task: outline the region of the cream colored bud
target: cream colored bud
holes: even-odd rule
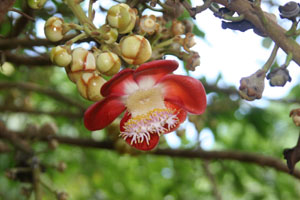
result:
[[[111,76],[119,72],[121,64],[121,61],[119,57],[115,53],[109,52],[105,52],[103,53],[102,53],[97,56],[96,64],[98,71],[99,71],[103,74],[109,76]]]
[[[177,20],[173,20],[172,23],[171,32],[172,30],[173,35],[179,35],[184,34],[185,30],[185,27],[182,22]]]
[[[51,17],[46,21],[44,29],[45,34],[48,40],[53,41],[51,42],[56,42],[61,40],[64,36],[63,31],[63,23],[64,23],[63,19],[54,16],[52,17]]]
[[[77,88],[82,97],[88,100],[94,101],[98,101],[102,99],[103,99],[103,97],[100,92],[101,88],[106,81],[106,80],[102,78],[102,77],[95,73],[83,73],[81,77],[77,82]]]
[[[136,65],[141,64],[145,62],[151,57],[152,53],[152,49],[150,44],[148,40],[142,36],[138,35],[130,35],[132,36],[123,37],[120,42],[121,55],[122,57],[127,63]]]
[[[147,34],[151,35],[157,31],[158,31],[159,27],[159,25],[156,21],[156,17],[154,15],[150,15],[150,16],[145,15],[141,17],[139,24],[140,25],[139,27],[142,33],[149,33]]]
[[[108,11],[107,16],[107,18],[106,18],[109,25],[113,27],[118,29],[119,33],[123,34],[132,31],[135,25],[136,19],[136,11],[128,6],[127,4],[122,3],[111,7]]]
[[[69,65],[71,63],[72,57],[68,51],[67,50],[67,49],[62,46],[57,46],[53,48],[52,49],[50,53],[50,60],[55,64],[61,67],[65,67]]]
[[[190,33],[187,33],[185,36],[184,40],[183,41],[183,46],[186,51],[190,52],[190,48],[194,46],[196,43],[194,39],[194,34]]]
[[[96,67],[96,64],[95,57],[92,52],[80,47],[77,48],[72,51],[72,61],[70,67],[66,68],[67,73],[69,78],[72,82],[76,83],[79,78],[81,77],[82,73],[87,72],[91,72],[95,71]]]
[[[39,9],[43,8],[44,4],[48,1],[46,0],[29,0],[27,1],[29,6],[33,9]]]
[[[104,24],[106,25],[101,26],[99,32],[100,30],[101,35],[101,39],[107,44],[111,44],[115,42],[116,42],[116,41],[118,37],[118,33],[117,29],[113,28],[108,25]]]
[[[5,75],[8,76],[10,76],[14,73],[15,69],[12,63],[8,62],[4,62],[0,67],[0,72]]]

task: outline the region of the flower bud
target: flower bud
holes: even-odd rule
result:
[[[70,67],[67,67],[66,70],[69,78],[72,82],[76,83],[79,78],[81,77],[82,73],[87,72],[91,72],[95,71],[96,67],[96,63],[94,55],[86,49],[79,47],[75,49],[74,49],[72,53],[72,61]]]
[[[82,97],[88,100],[94,101],[98,101],[102,99],[103,97],[100,92],[101,88],[106,81],[106,80],[102,78],[102,77],[95,73],[83,73],[81,77],[77,82],[77,88],[79,92]]]
[[[44,4],[48,1],[46,0],[29,0],[27,1],[29,6],[33,9],[39,9],[43,8]]]
[[[195,71],[195,68],[198,66],[200,66],[200,55],[197,53],[199,52],[191,51],[187,54],[186,55],[188,56],[184,56],[183,59],[186,63],[186,67],[188,70]]]
[[[150,16],[145,15],[141,17],[139,25],[140,25],[141,32],[144,33],[149,33],[147,34],[151,35],[157,31],[158,31],[159,27],[159,25],[156,21],[156,17],[154,15],[150,15]]]
[[[101,33],[101,39],[107,44],[111,44],[115,42],[116,42],[116,41],[118,37],[118,33],[117,29],[113,28],[108,25],[102,25],[100,28],[99,32]]]
[[[256,99],[260,99],[262,96],[262,95],[264,88],[265,71],[263,70],[259,70],[250,76],[242,78],[240,81],[239,93],[241,97],[247,100],[252,101]]]
[[[280,16],[281,18],[285,18],[289,19],[293,21],[295,21],[297,16],[299,16],[300,12],[300,5],[298,3],[291,1],[287,3],[283,6],[279,6]]]
[[[290,115],[288,116],[292,117],[293,121],[296,126],[300,126],[300,109],[298,108],[299,109],[295,109],[291,110]]]
[[[11,76],[14,72],[15,70],[13,64],[9,62],[4,62],[0,67],[0,72],[5,75],[7,76]]]
[[[122,3],[111,7],[108,11],[107,13],[107,17],[106,18],[109,25],[113,27],[118,29],[119,33],[124,34],[129,32],[132,31],[135,25],[136,19],[136,11],[128,6],[127,4]]]
[[[64,23],[63,19],[53,16],[48,19],[45,24],[44,31],[47,38],[49,40],[53,42],[55,42],[60,41],[63,37],[64,36],[63,31],[63,23]]]
[[[194,34],[190,33],[187,33],[185,36],[184,40],[183,41],[183,46],[186,51],[190,52],[190,48],[194,46],[196,43],[194,39]]]
[[[289,74],[289,71],[287,70],[285,64],[284,66],[276,68],[269,73],[266,78],[270,81],[271,82],[269,82],[271,86],[279,86],[283,87],[288,81],[291,82],[291,78]]]
[[[57,46],[53,48],[52,49],[50,53],[50,60],[55,64],[61,67],[65,67],[69,65],[71,63],[72,57],[68,51],[67,49],[62,46]]]
[[[133,64],[136,65],[141,64],[148,60],[151,57],[152,53],[152,49],[150,44],[147,39],[142,36],[138,35],[130,35],[132,36],[123,37],[120,42],[120,46],[121,54],[122,58],[129,64]]]
[[[185,33],[185,27],[182,22],[177,20],[173,20],[172,22],[172,26],[171,28],[173,35],[180,35]]]
[[[103,74],[109,76],[111,76],[119,72],[121,64],[120,58],[114,53],[110,52],[103,52],[105,53],[101,53],[97,56],[96,63],[97,69]]]

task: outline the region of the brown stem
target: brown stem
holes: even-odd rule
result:
[[[22,11],[14,8],[12,8],[9,10],[16,12],[20,14],[29,20],[33,21],[34,23],[35,21],[35,19],[29,15]]]
[[[17,65],[21,65],[36,66],[52,66],[53,64],[50,60],[49,56],[45,54],[40,56],[36,56],[18,55],[18,54],[6,51],[5,50],[4,54],[6,61],[8,61]]]
[[[26,27],[29,21],[28,19],[30,18],[35,19],[32,17],[30,17],[34,14],[33,9],[32,9],[28,6],[26,2],[24,2],[22,8],[23,11],[19,11],[22,12],[21,17],[17,18],[13,28],[9,36],[10,38],[19,36],[24,30]],[[16,8],[14,11],[18,12],[17,11]]]
[[[195,8],[191,7],[191,5],[185,0],[183,0],[182,3],[182,4],[186,9],[189,13],[191,17],[195,19],[195,16],[199,13],[200,13],[209,8],[212,2],[212,0],[206,0],[202,6],[196,6]]]
[[[206,151],[200,150],[178,149],[155,149],[157,150],[146,153],[161,156],[178,157],[182,158],[191,159],[219,160],[229,160],[242,162],[255,164],[264,167],[269,167],[282,172],[289,174],[289,171],[285,163],[280,159],[255,153],[249,153],[236,151]],[[91,148],[114,150],[114,145],[112,142],[102,141],[97,141],[90,139],[65,137],[54,135],[52,138],[57,140],[61,144],[66,144],[76,146]],[[21,137],[34,137],[42,141],[48,142],[49,138],[44,135],[38,135],[30,133],[19,132],[18,135]],[[293,174],[290,174],[300,180],[300,170],[295,170]]]
[[[246,0],[232,0],[229,6],[227,0],[214,0],[212,1],[223,5],[227,7],[231,10],[236,12],[240,14],[239,15],[243,14],[246,20],[250,21],[253,25],[270,37],[276,44],[287,53],[291,53],[295,56],[293,56],[293,60],[299,65],[300,65],[300,46],[291,38],[286,36],[286,30],[280,26],[274,21],[271,18],[269,13],[264,12],[264,15],[266,19],[266,25],[263,24],[261,18],[261,13],[257,12],[257,7],[253,6],[253,5],[250,1]]]
[[[212,187],[213,195],[214,195],[216,200],[222,200],[222,197],[219,192],[218,188],[217,183],[214,176],[211,172],[209,168],[209,161],[205,160],[203,164],[203,167],[204,171],[208,178],[211,183]]]
[[[3,50],[7,50],[14,49],[18,47],[26,48],[30,48],[30,49],[35,46],[40,46],[49,47],[54,46],[61,45],[65,44],[65,42],[77,36],[79,34],[70,34],[66,36],[60,41],[58,42],[52,42],[46,39],[34,38],[36,39],[24,38],[10,38],[0,39],[0,49]],[[79,40],[82,42],[87,42],[91,41],[88,39],[84,39],[86,40]]]
[[[65,117],[73,119],[81,119],[83,116],[83,112],[79,112],[77,113],[73,112],[61,111],[44,111],[40,110],[30,109],[23,107],[14,107],[8,106],[10,107],[4,106],[0,106],[1,113],[6,112],[23,113],[39,115],[46,115],[54,117]]]
[[[40,181],[40,167],[38,163],[33,163],[32,171],[33,175],[33,185],[35,197],[35,200],[42,200],[42,193]],[[35,157],[32,159],[36,159]]]

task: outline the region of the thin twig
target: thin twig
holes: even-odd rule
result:
[[[42,200],[42,193],[40,181],[40,167],[38,163],[33,163],[32,171],[33,175],[33,189],[34,187],[35,200]]]
[[[75,106],[76,107],[82,110],[84,110],[87,108],[79,102],[71,98],[67,97],[67,95],[62,94],[50,88],[45,88],[33,83],[19,82],[0,82],[0,90],[2,90],[10,88],[15,88],[23,90],[31,91],[41,93],[49,96],[55,99],[66,103],[69,105]]]
[[[30,20],[34,22],[35,22],[35,19],[27,14],[23,12],[22,11],[15,8],[11,8],[10,11],[12,11],[16,12]]]
[[[6,129],[6,128],[3,122],[0,121],[0,137],[3,138],[7,140],[18,149],[26,153],[27,154],[32,156],[34,153],[34,152],[29,145],[29,144],[24,141],[14,132]]]
[[[212,174],[209,168],[209,161],[205,160],[204,161],[204,162],[202,166],[203,166],[204,171],[206,174],[210,182],[211,182],[213,194],[214,195],[216,200],[222,200],[222,196],[221,196],[219,191],[218,188],[214,175]]]
[[[189,13],[191,17],[195,19],[195,16],[199,13],[200,13],[209,8],[212,2],[212,0],[206,0],[202,6],[197,6],[194,8],[185,0],[183,0],[182,3],[182,4],[186,9]]]
[[[83,116],[83,112],[77,112],[59,111],[44,111],[40,110],[30,109],[23,107],[14,107],[8,106],[10,107],[4,106],[0,106],[0,109],[2,113],[5,112],[24,113],[29,114],[42,115],[46,115],[54,117],[65,117],[75,119],[81,119]]]

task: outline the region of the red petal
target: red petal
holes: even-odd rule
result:
[[[120,96],[124,95],[125,93],[124,87],[127,82],[135,82],[132,75],[134,71],[135,70],[129,69],[128,68],[121,71],[117,74],[114,76],[107,82],[102,86],[101,91],[102,96],[107,96],[111,94],[114,94]]]
[[[158,143],[160,138],[158,134],[156,133],[151,133],[151,138],[150,136],[149,144],[146,143],[146,140],[145,140],[141,143],[135,143],[131,144],[131,138],[128,138],[125,140],[126,142],[127,143],[133,147],[140,150],[147,151],[151,150],[156,147]]]
[[[194,78],[187,76],[177,75],[169,74],[171,75],[167,75],[161,79],[159,83],[163,85],[164,91],[164,96],[165,100],[177,105],[181,107],[187,111],[194,114],[200,114],[204,112],[206,107],[206,93],[204,88],[201,82],[198,80]]]
[[[89,130],[93,131],[94,130],[99,130],[104,128],[117,118],[125,109],[125,107],[121,100],[119,96],[115,96],[111,95],[100,101],[90,106],[86,111],[84,115],[84,121],[85,127]]]
[[[146,76],[150,76],[156,80],[156,82],[161,78],[167,74],[169,74],[171,73],[178,68],[178,64],[177,61],[173,60],[157,60],[146,63],[145,63],[139,66],[134,73],[134,77],[137,82],[139,82],[140,79]]]
[[[176,126],[172,128],[168,131],[163,134],[165,134],[175,131],[180,125],[182,123],[186,120],[187,114],[187,112],[180,107],[176,105],[166,101],[164,102],[166,107],[176,111],[178,113],[177,116],[179,120],[179,122]],[[165,125],[165,128],[167,128],[167,125]]]
[[[159,135],[156,133],[151,133],[150,136],[149,144],[148,145],[145,139],[142,143],[132,143],[131,145],[131,137],[126,139],[125,141],[131,146],[135,148],[140,150],[147,151],[151,150],[156,147],[159,141]],[[120,130],[121,132],[124,131],[124,124],[131,118],[131,114],[130,113],[126,111],[125,114],[120,123]]]

